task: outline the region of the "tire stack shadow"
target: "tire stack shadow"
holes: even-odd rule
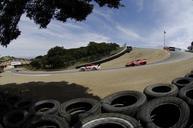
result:
[[[84,87],[84,86],[73,83],[69,83],[65,81],[61,81],[63,82],[32,82],[19,84],[13,83],[2,85],[0,87],[0,92],[4,92],[13,95],[19,95],[23,97],[32,97],[35,99],[40,100],[51,99],[55,99],[61,102],[62,102],[76,98],[84,97],[87,98],[93,98],[98,100],[100,99],[99,97],[94,95],[95,94],[87,93],[89,92],[89,88]]]

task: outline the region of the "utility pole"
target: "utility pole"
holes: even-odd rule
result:
[[[165,29],[164,31],[164,47],[166,47],[165,37],[166,33]]]

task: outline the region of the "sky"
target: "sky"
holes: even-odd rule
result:
[[[102,42],[112,42],[117,43],[121,45],[125,44],[136,47],[141,47],[160,48],[163,46],[164,34],[164,29],[166,32],[166,46],[174,46],[180,48],[187,48],[193,40],[193,0],[122,0],[122,4],[125,6],[118,9],[110,9],[106,7],[101,8],[96,5],[93,13],[88,16],[85,21],[79,22],[73,20],[69,20],[65,23],[54,20],[48,25],[47,29],[41,29],[32,21],[27,18],[23,15],[19,24],[19,28],[22,32],[20,36],[15,40],[10,43],[7,48],[0,46],[0,56],[8,55],[18,57],[34,57],[40,55],[45,55],[50,48],[57,46],[62,46],[65,48],[72,48],[76,47],[85,46],[91,41]]]

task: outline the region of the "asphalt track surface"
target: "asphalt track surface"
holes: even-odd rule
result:
[[[193,54],[192,53],[177,51],[173,52],[170,52],[170,56],[167,58],[163,60],[159,61],[149,64],[141,66],[131,67],[129,68],[140,68],[146,66],[151,66],[162,65],[167,64],[174,63],[187,60],[193,58]],[[77,69],[71,69],[73,70],[69,70],[55,71],[28,71],[12,70],[12,73],[16,74],[14,75],[18,75],[35,76],[48,76],[52,74],[61,74],[72,73],[76,73],[80,71]],[[127,67],[120,67],[118,68],[110,68],[102,69],[94,72],[108,71],[117,70],[118,70],[126,68]]]

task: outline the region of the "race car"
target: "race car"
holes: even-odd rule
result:
[[[174,47],[164,47],[164,50],[172,51],[176,51],[176,48]]]
[[[134,66],[146,65],[147,64],[147,60],[145,59],[140,59],[132,61],[128,62],[125,66],[127,67]]]
[[[97,65],[87,65],[83,67],[81,67],[79,71],[95,71],[100,69],[101,68],[100,65],[101,64]]]

